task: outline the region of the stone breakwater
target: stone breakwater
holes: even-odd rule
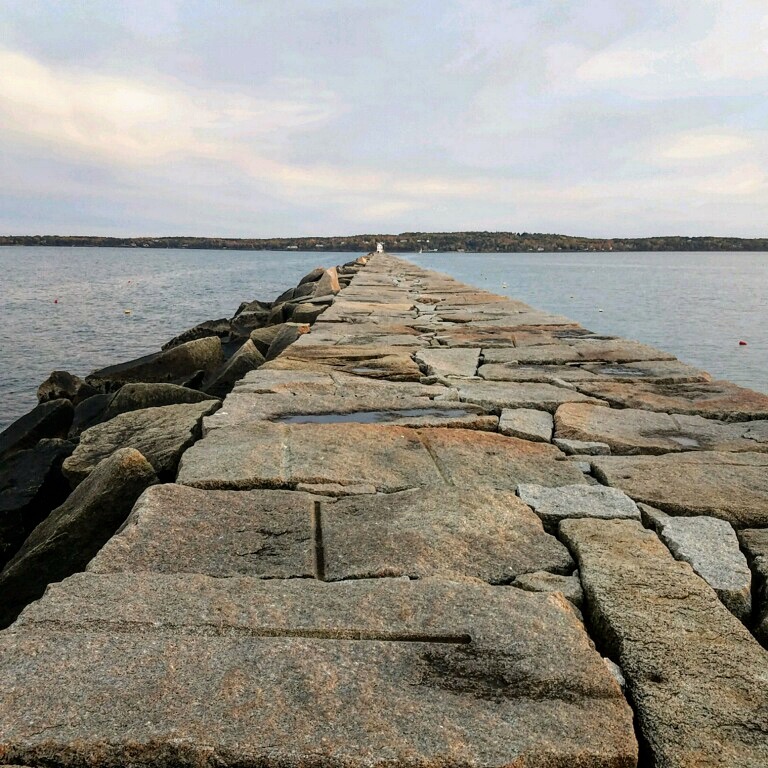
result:
[[[110,508],[112,535],[82,571],[48,587],[0,637],[0,763],[54,766],[496,766],[500,767],[768,766],[768,615],[768,397],[718,380],[646,345],[592,333],[563,318],[473,288],[384,254],[375,254],[338,294],[310,331],[236,382],[221,404],[202,415],[202,437],[182,452],[175,481],[157,484],[158,469],[138,450],[122,447],[101,460],[84,438],[70,458],[70,476],[80,483],[56,515],[75,550],[100,508]],[[57,533],[36,528],[29,538],[49,543]]]

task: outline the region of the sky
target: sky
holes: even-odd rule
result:
[[[181,0],[0,0],[0,234],[180,235],[254,237],[476,230],[551,232],[604,237],[660,235],[768,236],[768,3],[764,0]]]

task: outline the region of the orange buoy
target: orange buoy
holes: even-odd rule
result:
[[[746,341],[742,340],[739,341],[739,346],[746,346],[748,345]]]

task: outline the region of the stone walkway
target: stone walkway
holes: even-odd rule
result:
[[[719,381],[644,344],[592,334],[567,319],[470,287],[385,254],[376,254],[307,333],[275,359],[247,375],[204,424],[204,438],[185,451],[176,482],[146,490],[123,528],[92,560],[86,571],[52,586],[0,638],[0,763],[30,766],[361,766],[584,768],[768,766],[768,654],[759,643],[768,641],[768,397]]]

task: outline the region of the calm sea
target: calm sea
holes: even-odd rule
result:
[[[768,394],[768,253],[715,252],[687,253],[619,253],[427,254],[408,257],[421,266],[447,273],[465,282],[524,301],[533,306],[566,315],[593,331],[635,339],[671,352],[684,361],[703,368],[716,376]],[[739,346],[739,341],[746,341],[748,346]]]
[[[232,315],[241,301],[258,298],[270,300],[318,264],[331,265],[353,259],[350,253],[0,247],[0,430],[36,404],[36,386],[54,369],[65,369],[82,376],[96,368],[152,352],[171,337],[200,321]],[[654,344],[720,376],[768,393],[768,254],[695,253],[675,254],[536,254],[429,254],[409,256],[415,262],[495,292],[517,297],[535,306],[564,314],[596,331],[620,335]],[[748,347],[738,347],[738,340],[748,341]]]

